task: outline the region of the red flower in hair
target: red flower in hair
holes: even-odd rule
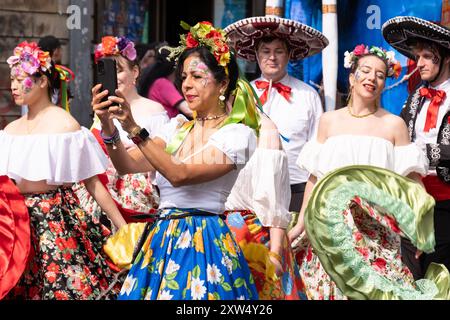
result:
[[[189,48],[193,48],[198,46],[199,42],[193,38],[192,34],[190,33],[192,32],[189,32],[186,38],[186,47]]]
[[[102,46],[104,54],[108,55],[112,55],[116,53],[117,49],[116,48],[117,41],[116,43],[116,38],[112,36],[106,36],[102,38]]]
[[[220,39],[222,38],[222,34],[219,31],[215,30],[211,30],[206,36],[206,38],[215,38]]]

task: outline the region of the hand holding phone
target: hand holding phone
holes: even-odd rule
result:
[[[102,84],[102,90],[108,90],[108,95],[103,98],[101,102],[107,101],[109,96],[115,95],[115,91],[117,88],[117,75],[116,60],[109,58],[102,58],[97,61],[96,67],[96,71],[97,83]],[[105,107],[106,109],[110,107]]]

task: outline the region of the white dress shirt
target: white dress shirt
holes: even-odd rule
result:
[[[450,105],[450,79],[449,79],[435,87],[430,86],[430,88],[438,90],[444,90],[446,93],[446,97],[442,104],[441,104],[439,108],[437,122],[436,127],[429,130],[429,132],[424,132],[425,123],[428,109],[431,102],[431,99],[426,99],[417,117],[415,126],[415,130],[416,138],[415,143],[420,146],[424,146],[426,144],[436,144],[439,130],[441,124],[445,115],[449,111]],[[428,173],[428,175],[436,175],[435,168],[430,166]]]
[[[290,76],[287,73],[279,82],[290,87],[291,91],[290,103],[276,90],[278,89],[272,88],[267,98],[267,102],[263,106],[264,111],[276,125],[281,135],[290,140],[288,142],[282,139],[283,147],[287,154],[289,167],[290,185],[306,182],[309,176],[308,172],[299,168],[296,163],[299,154],[306,142],[316,137],[319,119],[323,112],[321,101],[317,92],[311,87],[302,81]],[[268,81],[267,79],[261,77],[251,82],[259,98],[265,90],[256,88],[255,82],[259,80]]]

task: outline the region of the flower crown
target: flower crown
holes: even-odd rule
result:
[[[94,55],[96,64],[101,57],[108,56],[121,55],[133,62],[137,58],[136,50],[132,41],[125,37],[104,36],[106,37],[102,37],[102,40],[100,44],[96,45]]]
[[[361,44],[356,46],[352,52],[345,51],[344,56],[344,68],[352,68],[357,61],[362,56],[369,54],[373,54],[379,57],[385,61],[388,66],[388,77],[393,77],[398,78],[401,72],[402,68],[400,64],[395,58],[395,53],[392,51],[387,51],[382,48],[374,46],[369,47],[364,45],[365,44]]]
[[[33,75],[38,72],[44,73],[51,68],[51,58],[49,52],[43,50],[34,42],[30,42],[24,41],[15,48],[13,52],[14,54],[7,59],[10,69],[19,64],[23,71],[29,75]]]
[[[167,59],[177,59],[181,53],[187,49],[203,46],[207,47],[214,56],[218,64],[227,70],[227,66],[230,61],[230,51],[225,34],[222,29],[214,28],[210,22],[204,21],[198,23],[192,27],[183,21],[181,21],[180,24],[182,28],[190,31],[186,34],[180,35],[180,46],[175,48],[163,47],[171,51]]]

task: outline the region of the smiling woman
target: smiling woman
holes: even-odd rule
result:
[[[345,52],[345,67],[351,69],[349,77],[351,92],[347,107],[334,111],[324,113],[320,119],[317,138],[307,143],[298,157],[297,164],[310,173],[306,188],[299,219],[296,226],[289,232],[289,236],[297,252],[297,259],[308,297],[314,299],[347,299],[340,289],[349,283],[335,283],[329,274],[327,274],[306,235],[314,235],[316,230],[314,225],[308,225],[305,233],[304,216],[313,187],[329,172],[348,165],[369,165],[384,168],[414,179],[420,183],[420,176],[426,173],[428,162],[421,150],[415,144],[411,144],[406,126],[402,119],[382,109],[379,102],[380,96],[385,84],[386,77],[398,75],[400,70],[392,52],[387,52],[381,48],[359,45],[351,52]],[[385,267],[397,280],[413,282],[412,275],[402,263],[400,257],[400,242],[398,238],[387,238],[375,244],[362,244],[359,250],[372,257],[382,251],[390,257],[395,257],[395,267],[391,266]],[[366,225],[368,232],[375,237],[383,238],[378,227]]]
[[[239,173],[255,149],[259,120],[255,110],[255,99],[248,84],[239,78],[236,60],[229,50],[222,31],[213,27],[210,22],[201,22],[192,27],[182,23],[189,33],[181,36],[180,47],[173,49],[171,57],[178,57],[176,75],[181,79],[181,90],[195,118],[191,122],[179,114],[159,130],[147,130],[136,124],[127,98],[120,89],[107,102],[100,102],[106,93],[98,93],[98,86],[93,89],[93,108],[100,120],[104,139],[113,164],[120,173],[155,172],[160,194],[157,222],[146,225],[141,241],[135,249],[136,255],[121,292],[120,300],[139,299],[151,300],[160,299],[196,300],[203,299],[257,299],[258,295],[247,264],[241,251],[223,220],[224,203]],[[119,140],[114,148],[110,139],[117,130],[111,118],[116,118],[138,148],[127,151]],[[116,239],[126,232],[125,228],[118,231]],[[122,107],[110,106],[114,103]]]

